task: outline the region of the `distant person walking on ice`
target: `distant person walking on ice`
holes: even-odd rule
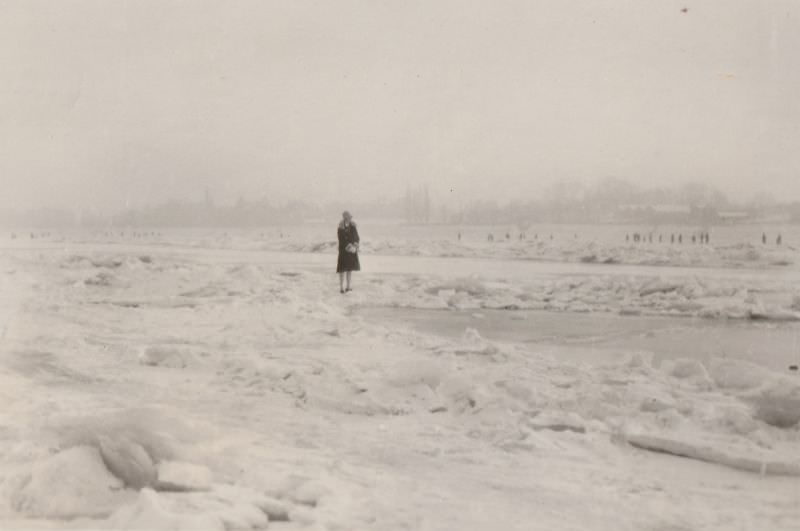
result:
[[[339,274],[340,286],[340,293],[344,293],[351,290],[351,271],[360,271],[360,265],[358,255],[358,249],[360,241],[356,225],[348,211],[342,213],[342,219],[339,224],[337,232],[338,240],[338,249],[337,272]],[[345,285],[345,277],[346,279],[346,288]]]

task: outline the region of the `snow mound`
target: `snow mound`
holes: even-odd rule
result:
[[[676,403],[674,399],[666,393],[660,392],[655,392],[651,391],[639,401],[639,407],[641,411],[646,412],[657,413],[676,408]]]
[[[446,378],[438,385],[436,390],[439,396],[443,398],[449,405],[449,409],[457,413],[462,413],[473,409],[478,405],[480,396],[480,390],[474,381],[467,377],[457,375]]]
[[[141,349],[138,358],[140,364],[150,366],[154,366],[172,368],[185,368],[190,364],[193,358],[192,354],[186,350],[170,346],[150,345]]]
[[[129,494],[123,490],[123,482],[107,469],[97,448],[88,446],[77,446],[58,453],[46,460],[33,465],[28,480],[20,490],[12,494],[11,501],[13,508],[29,516],[52,518],[99,517],[110,515],[115,507],[129,498]]]
[[[755,412],[754,417],[768,424],[781,428],[790,428],[800,423],[800,381],[796,378],[780,375],[772,375],[766,382],[756,389],[742,396],[743,400],[753,405]]]
[[[792,427],[800,423],[800,382],[797,378],[776,373],[744,361],[734,360],[713,359],[710,364],[710,373],[716,385],[721,389],[730,391],[754,408],[754,417],[770,425],[782,428]]]
[[[101,456],[107,468],[118,478],[124,482],[125,486],[137,489],[154,484],[156,479],[156,470],[152,459],[146,450],[139,444],[126,438],[103,435],[98,435]]]
[[[198,507],[192,507],[196,510],[179,510],[171,504],[164,498],[151,489],[143,489],[140,493],[136,503],[119,508],[107,521],[108,527],[121,530],[167,530],[186,531],[202,529],[211,531],[216,530],[225,531],[226,527],[220,517],[214,513],[197,511]]]
[[[632,446],[642,449],[674,455],[722,465],[745,471],[773,475],[781,475],[800,476],[800,462],[796,457],[792,458],[773,455],[761,451],[752,445],[733,445],[729,439],[719,440],[709,436],[699,437],[695,434],[655,434],[634,431],[625,434],[626,439]]]
[[[154,473],[149,471],[147,455],[151,463],[173,459],[180,451],[177,436],[183,441],[194,441],[198,435],[178,420],[154,408],[120,410],[110,414],[67,420],[61,425],[53,426],[60,447],[65,448],[76,446],[91,446],[97,448],[110,470],[118,470],[122,479],[138,483],[134,478],[143,473],[147,477],[154,477]]]
[[[759,428],[759,424],[754,417],[750,408],[743,404],[737,405],[730,404],[717,406],[715,411],[711,418],[712,426],[715,423],[724,430],[732,433],[738,435],[746,436],[755,433]]]
[[[585,421],[576,412],[571,412],[547,410],[535,415],[532,419],[527,420],[526,425],[530,428],[536,431],[547,430],[559,432],[568,431],[579,433],[586,433]]]
[[[157,471],[157,486],[158,490],[182,491],[202,491],[211,489],[212,480],[212,473],[207,467],[190,463],[175,461],[163,461],[158,464]]]
[[[700,390],[710,390],[713,385],[712,381],[705,366],[698,360],[683,358],[672,360],[666,360],[662,362],[661,371],[674,378],[681,380]]]
[[[721,389],[738,390],[754,389],[770,378],[771,372],[761,367],[745,361],[732,359],[714,358],[709,362],[708,371],[715,385]]]
[[[313,507],[324,493],[310,486],[308,492],[296,494],[304,499],[297,505],[290,501],[279,500],[244,487],[228,485],[214,485],[206,492],[157,492],[148,488],[142,489],[136,502],[120,507],[105,523],[104,527],[125,530],[221,530],[264,529],[270,521],[294,521],[303,525],[315,522]]]
[[[331,494],[331,489],[322,483],[313,481],[307,481],[298,486],[289,493],[289,497],[293,503],[315,507],[319,504],[322,498]]]
[[[468,327],[463,334],[459,345],[455,352],[457,354],[476,354],[491,355],[499,353],[499,348],[495,345],[485,340],[475,328]]]

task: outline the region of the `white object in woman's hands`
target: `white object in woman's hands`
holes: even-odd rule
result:
[[[345,248],[346,251],[351,253],[355,253],[358,251],[358,247],[357,244],[351,243],[349,243]]]

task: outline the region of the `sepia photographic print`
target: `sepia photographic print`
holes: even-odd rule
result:
[[[800,531],[800,0],[0,0],[0,530],[652,531]]]

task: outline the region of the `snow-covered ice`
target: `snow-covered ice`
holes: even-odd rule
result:
[[[438,336],[362,317],[372,307],[436,308],[477,312],[503,308],[565,312],[693,316],[711,319],[745,319],[795,316],[795,294],[780,276],[652,273],[553,274],[506,279],[456,273],[361,273],[354,292],[342,297],[329,270],[271,260],[269,253],[185,253],[169,246],[155,251],[96,246],[5,251],[0,257],[2,280],[0,369],[0,528],[231,529],[794,529],[800,521],[800,379],[736,360],[684,358],[655,365],[645,352],[601,364],[562,360],[556,347],[484,338],[477,328],[466,328],[456,337]]]

